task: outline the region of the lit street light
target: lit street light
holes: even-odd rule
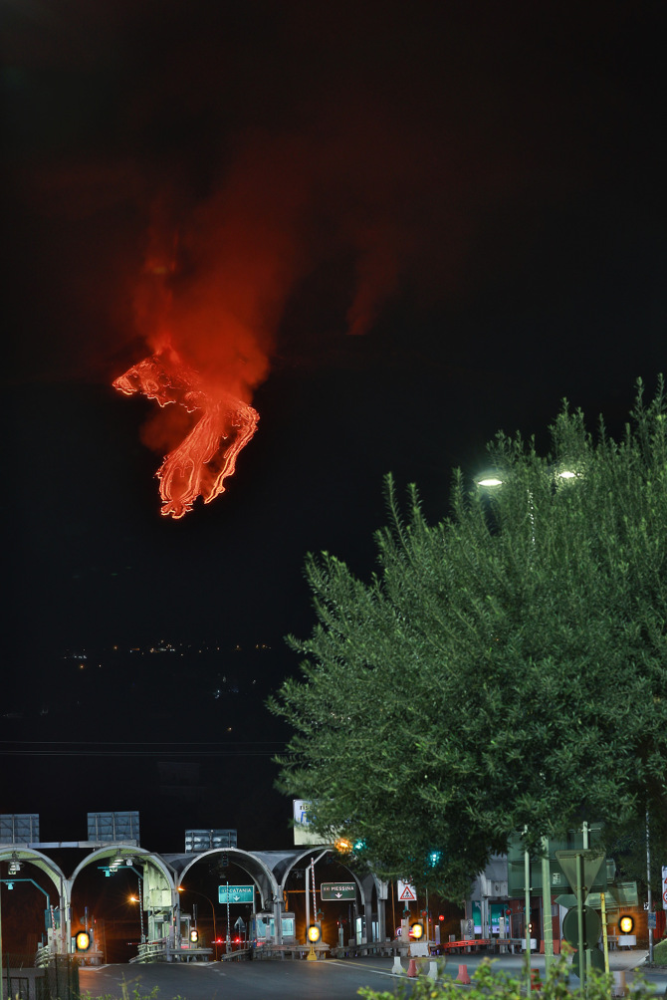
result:
[[[141,943],[144,944],[146,940],[146,937],[144,932],[143,915],[143,910],[141,896],[132,895],[128,898],[130,902],[139,904],[140,932],[141,939]]]

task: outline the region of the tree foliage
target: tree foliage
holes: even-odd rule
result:
[[[416,487],[410,487],[408,509],[401,510],[391,476],[386,481],[389,526],[376,534],[379,567],[367,583],[355,577],[346,564],[328,553],[307,559],[306,572],[318,621],[310,638],[287,640],[302,657],[303,679],[286,681],[271,705],[295,730],[280,772],[283,791],[316,801],[316,824],[321,833],[334,830],[360,845],[358,851],[381,875],[406,877],[455,897],[484,865],[491,852],[505,850],[508,834],[524,829],[527,846],[537,851],[541,837],[561,834],[586,820],[603,821],[611,833],[651,809],[656,836],[665,816],[667,725],[667,404],[661,379],[654,399],[646,407],[640,382],[631,422],[618,442],[607,434],[602,418],[595,438],[588,432],[582,412],[570,413],[566,402],[551,429],[552,448],[546,457],[537,453],[535,442],[499,433],[488,449],[491,466],[503,485],[494,489],[469,488],[460,471],[454,473],[449,515],[433,526],[425,521]]]
[[[609,1000],[614,984],[612,975],[603,975],[593,971],[584,984],[574,987],[570,985],[570,970],[565,955],[561,955],[552,965],[546,977],[539,977],[539,997],[543,1000]],[[524,962],[522,979],[503,970],[497,961],[485,958],[472,975],[472,982],[465,994],[468,1000],[520,1000],[530,994],[526,984],[531,978],[529,966]],[[443,973],[442,966],[438,971],[438,980],[429,979],[422,966],[417,979],[399,981],[398,990],[378,991],[368,987],[361,988],[358,992],[365,1000],[429,1000],[453,1000],[461,996],[461,987],[452,976]],[[633,977],[631,996],[637,1000],[648,1000],[655,995],[655,987],[642,976],[641,972],[636,972]]]

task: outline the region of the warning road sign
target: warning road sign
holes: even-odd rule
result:
[[[415,888],[412,884],[398,880],[398,901],[403,902],[416,901],[417,897]]]

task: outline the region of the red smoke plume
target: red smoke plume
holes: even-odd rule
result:
[[[152,44],[153,21],[146,19],[146,46],[135,47],[142,61],[148,50],[153,58],[128,113],[126,126],[139,146],[146,134],[173,158],[153,170],[179,179],[153,214],[143,276],[135,296],[136,326],[148,344],[150,356],[114,383],[124,392],[143,392],[163,407],[143,439],[170,451],[159,472],[164,514],[181,517],[200,494],[207,502],[220,493],[241,448],[253,435],[258,417],[250,405],[255,388],[267,377],[285,308],[314,274],[326,297],[328,275],[334,290],[325,307],[330,330],[345,325],[354,336],[368,332],[391,297],[408,289],[417,301],[435,302],[475,287],[481,267],[469,265],[467,254],[488,217],[490,238],[476,251],[494,280],[530,247],[531,229],[540,225],[540,203],[555,204],[586,182],[577,121],[570,136],[558,122],[559,110],[568,107],[567,87],[579,87],[579,77],[543,64],[542,49],[523,44],[503,13],[480,19],[444,4],[341,3],[331,6],[300,0],[293,4],[247,4],[253,23],[227,16],[225,4],[196,5],[202,20],[190,18],[191,4],[165,20],[163,46]],[[579,89],[573,105],[600,127],[604,110],[596,103],[581,111]],[[192,414],[194,424],[171,418],[173,404]],[[551,39],[553,27],[538,20],[530,29]],[[535,99],[525,81],[540,77],[539,99]],[[513,220],[515,204],[527,204],[530,211]],[[308,330],[315,345],[322,330]]]
[[[266,378],[275,330],[297,270],[297,248],[294,225],[303,191],[296,169],[291,171],[292,181],[273,189],[267,186],[263,162],[250,148],[239,160],[222,192],[193,214],[187,225],[175,228],[173,203],[167,197],[155,205],[143,278],[135,294],[136,325],[154,352],[114,381],[114,387],[128,395],[139,393],[157,401],[162,409],[173,403],[196,415],[194,427],[183,437],[182,423],[165,411],[144,436],[146,443],[158,442],[169,449],[158,474],[163,514],[179,518],[191,509],[198,495],[207,503],[224,491],[224,479],[233,474],[238,454],[253,436],[260,415],[249,405],[254,388]],[[277,148],[271,165],[276,175],[286,170]]]

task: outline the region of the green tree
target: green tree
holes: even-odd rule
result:
[[[566,402],[551,429],[551,453],[539,456],[534,442],[499,433],[489,448],[490,463],[502,486],[470,489],[459,470],[454,475],[449,516],[433,526],[425,521],[416,487],[410,487],[407,513],[400,510],[391,476],[386,484],[390,526],[376,534],[379,567],[367,583],[355,577],[347,565],[328,553],[307,559],[306,570],[318,621],[309,639],[287,639],[302,657],[302,680],[287,680],[269,706],[288,720],[295,732],[280,771],[283,791],[316,801],[316,824],[321,833],[333,831],[360,845],[357,852],[384,877],[409,877],[456,898],[513,831],[525,830],[526,845],[537,853],[542,836],[557,836],[587,820],[604,822],[610,834],[651,810],[653,836],[665,842],[667,728],[667,403],[661,378],[655,398],[645,407],[640,382],[632,419],[619,442],[608,436],[601,418],[596,439],[587,431],[582,412],[570,413]]]

